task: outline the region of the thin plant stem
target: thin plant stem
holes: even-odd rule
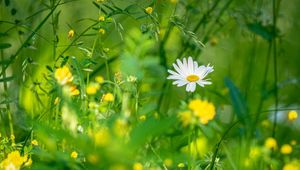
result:
[[[165,164],[164,164],[162,159],[159,155],[155,150],[151,144],[149,144],[149,146],[154,155],[158,158],[161,163],[162,161],[162,165],[164,169],[164,170],[168,170],[168,169]]]
[[[237,125],[240,121],[237,121],[235,122],[226,130],[217,144],[215,148],[215,151],[214,151],[210,167],[210,170],[213,170],[214,169],[215,161],[217,157],[218,152],[220,148],[220,146],[223,141],[232,128]]]
[[[272,40],[273,44],[273,55],[274,79],[274,88],[275,106],[275,110],[277,110],[278,106],[278,90],[277,83],[278,79],[277,60],[277,45],[275,36]],[[273,9],[272,7],[273,13],[273,34],[277,33],[276,32],[277,17],[276,10],[276,0],[274,0],[272,1]],[[277,111],[275,111],[274,114],[274,118],[272,132],[272,137],[275,137],[276,130],[277,124]]]
[[[25,48],[28,43],[38,31],[46,22],[55,10],[59,5],[61,0],[58,1],[58,2],[51,10],[48,14],[40,23],[28,37],[24,42],[18,49],[15,54],[11,56],[9,61],[8,62],[3,68],[2,73],[1,71],[1,76],[4,73],[11,63],[15,62],[14,61],[18,56],[22,50],[24,48]]]
[[[264,73],[262,85],[262,92],[258,106],[256,114],[255,118],[256,117],[254,125],[255,126],[260,118],[260,115],[263,104],[265,99],[264,92],[266,88],[267,77],[270,63],[269,60],[270,60],[272,44],[270,43],[269,42],[269,46],[268,48],[266,60]],[[276,108],[275,110],[277,110]]]
[[[191,170],[192,168],[192,149],[191,151],[192,145],[192,140],[193,130],[191,129],[193,129],[191,126],[190,131],[188,137],[188,170]]]
[[[9,124],[10,135],[11,137],[14,136],[13,122],[10,108],[10,105],[7,101],[6,108]],[[5,67],[3,64],[2,68],[3,74],[2,73],[3,77],[3,85],[6,98],[7,100],[8,98],[8,93],[9,95],[8,90],[7,81],[5,81],[6,75]],[[1,50],[1,60],[4,61],[4,52],[5,51]],[[12,143],[14,143],[14,138],[14,137],[10,139],[12,139]]]
[[[51,22],[53,34],[53,57],[55,60],[56,56],[57,40],[57,35],[55,21],[54,15],[52,12],[51,16],[52,24]],[[53,7],[54,7],[55,1],[56,0],[50,0],[50,2],[52,6]]]

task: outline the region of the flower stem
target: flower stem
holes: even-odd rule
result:
[[[9,102],[7,102],[6,107],[7,114],[9,123],[10,135],[10,136],[14,136],[13,122],[10,108]],[[3,81],[4,90],[5,92],[6,100],[8,100],[8,90],[7,81]],[[3,75],[2,73],[3,77],[3,80],[5,80],[6,76],[5,66],[3,65],[2,64],[3,68],[2,66]],[[4,52],[5,51],[1,50],[1,60],[4,61]],[[14,138],[12,138],[12,143],[14,143]]]

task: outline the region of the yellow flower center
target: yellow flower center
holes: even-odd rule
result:
[[[186,79],[190,82],[195,82],[199,80],[199,76],[195,75],[189,75]]]

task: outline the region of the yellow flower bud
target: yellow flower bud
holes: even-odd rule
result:
[[[58,82],[59,84],[64,85],[68,83],[72,82],[73,78],[72,74],[68,67],[66,66],[64,66],[55,70],[54,76]]]
[[[287,144],[286,144],[282,145],[282,146],[280,150],[282,154],[290,154],[291,153],[293,149],[292,149],[291,145]]]
[[[291,111],[289,112],[288,113],[288,119],[289,121],[293,121],[297,119],[298,115],[299,114],[295,111]]]
[[[95,81],[99,83],[103,83],[104,82],[104,78],[101,76],[97,76],[95,79]]]
[[[136,163],[134,163],[133,168],[133,170],[143,170],[144,169],[142,164],[138,162]]]
[[[113,102],[114,101],[114,97],[112,93],[108,93],[104,94],[102,98],[104,100],[102,101],[109,102]]]
[[[105,21],[105,17],[103,16],[101,16],[97,19],[100,21]]]
[[[100,87],[98,84],[91,84],[86,87],[86,92],[88,95],[92,95],[96,94]]]
[[[69,30],[68,34],[68,38],[70,38],[74,37],[75,32],[72,28],[71,30]]]
[[[38,141],[34,139],[34,140],[31,141],[31,144],[35,146],[38,146]]]
[[[75,151],[73,151],[70,156],[72,156],[70,157],[76,159],[78,157],[78,153]]]
[[[277,143],[275,139],[271,137],[270,137],[266,139],[265,142],[265,147],[271,149],[276,149],[277,147]]]
[[[105,34],[106,31],[102,28],[100,28],[98,32],[102,34]]]
[[[151,7],[147,7],[146,9],[145,7],[145,12],[148,14],[152,14],[153,10],[153,8]]]
[[[80,94],[80,92],[77,88],[77,87],[73,85],[69,88],[70,92],[71,97],[72,96],[76,96]]]

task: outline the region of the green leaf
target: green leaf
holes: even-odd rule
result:
[[[46,65],[46,68],[51,72],[53,72],[53,69],[50,67],[52,66]]]
[[[132,147],[137,148],[141,145],[143,145],[150,137],[159,135],[160,134],[165,133],[169,128],[170,130],[171,126],[175,124],[176,120],[174,117],[168,117],[170,118],[160,119],[162,120],[152,119],[148,119],[144,122],[140,124],[135,128],[133,130],[131,134],[131,143],[130,143]]]
[[[276,38],[276,32],[274,33],[273,31],[273,27],[271,26],[265,26],[260,23],[249,23],[251,24],[247,24],[248,29],[254,33],[269,41],[273,39],[275,36]]]
[[[246,122],[251,122],[245,119],[250,118],[249,115],[246,102],[244,98],[241,94],[239,90],[235,85],[229,78],[225,78],[225,85],[228,87],[231,100],[232,105],[237,116],[240,121],[245,125],[248,123]]]
[[[2,82],[6,82],[10,81],[15,77],[10,76],[12,77],[8,77],[2,78],[0,80],[0,84]]]
[[[12,47],[11,46],[11,44],[7,43],[0,43],[0,49],[4,49]]]
[[[0,37],[4,37],[9,35],[8,34],[3,32],[0,32]]]
[[[4,0],[6,6],[9,6],[10,4],[10,0]]]
[[[9,62],[9,60],[1,60],[0,63],[0,65],[7,65]]]
[[[14,102],[14,100],[10,100],[6,99],[8,100],[4,100],[0,102],[0,105],[4,104],[8,104]]]

